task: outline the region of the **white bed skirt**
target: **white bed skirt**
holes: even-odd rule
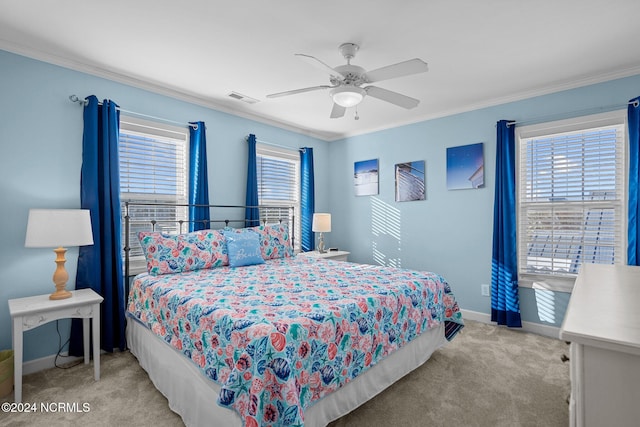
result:
[[[220,386],[206,378],[196,366],[179,352],[165,343],[142,324],[128,317],[126,334],[128,347],[135,356],[156,387],[168,400],[170,408],[181,416],[187,427],[219,425],[242,427],[242,422],[237,412],[216,404]],[[305,410],[305,427],[322,427],[350,412],[382,391],[408,373],[424,363],[439,348],[447,342],[444,336],[444,324],[422,334],[403,348],[395,352],[340,389],[316,402]]]

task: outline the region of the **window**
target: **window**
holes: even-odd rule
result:
[[[256,143],[257,165],[258,191],[259,205],[264,206],[294,206],[294,216],[295,220],[293,233],[294,237],[294,250],[299,253],[300,247],[300,161],[298,150],[290,150],[269,145]],[[281,210],[260,208],[260,218],[270,223],[278,222],[281,218]]]
[[[518,264],[520,285],[529,286],[537,283],[548,289],[570,291],[581,263],[626,264],[626,225],[625,160],[626,130],[624,113],[616,112],[557,122],[528,126],[517,129],[518,155]]]
[[[171,126],[130,117],[121,116],[120,121],[119,150],[120,174],[120,193],[123,217],[125,202],[188,204],[188,129]],[[129,240],[131,268],[133,272],[144,266],[144,256],[137,237],[137,232],[153,230],[148,218],[162,219],[155,224],[155,230],[174,234],[184,230],[179,230],[178,220],[186,221],[188,214],[186,207],[153,207],[138,206],[129,208],[130,224]],[[125,230],[122,226],[123,246],[125,243]]]

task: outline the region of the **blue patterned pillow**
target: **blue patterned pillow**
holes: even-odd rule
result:
[[[240,232],[236,231],[223,231],[226,240],[229,263],[230,267],[237,267],[264,263],[261,250],[260,237],[257,233],[248,230]]]
[[[272,224],[270,225],[252,227],[253,230],[260,235],[261,250],[263,258],[266,260],[287,257],[291,257],[294,255],[288,231],[288,226],[285,224]]]
[[[146,258],[148,271],[151,275],[158,275],[213,268],[228,265],[224,235],[218,231],[212,230],[201,230],[189,233],[177,235],[166,235],[160,232],[139,232],[138,237]]]

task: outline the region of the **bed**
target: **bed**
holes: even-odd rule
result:
[[[152,231],[139,233],[149,271],[137,275],[131,283],[127,305],[127,344],[158,389],[168,398],[170,408],[180,414],[186,425],[282,426],[286,425],[323,426],[356,408],[423,363],[464,326],[455,297],[446,281],[434,273],[310,258],[293,254],[288,224],[279,222],[255,227],[211,229],[171,236]]]

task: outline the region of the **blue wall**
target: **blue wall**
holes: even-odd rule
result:
[[[331,143],[330,160],[334,174],[330,176],[332,224],[330,245],[351,251],[350,260],[434,271],[445,277],[451,285],[462,308],[486,314],[490,313],[490,298],[481,296],[480,284],[490,284],[491,272],[493,202],[495,179],[496,122],[501,119],[529,121],[545,117],[549,120],[568,118],[568,113],[593,109],[594,114],[615,105],[625,108],[628,100],[640,94],[640,76],[627,78],[524,100],[346,139]],[[446,148],[484,142],[485,174],[485,187],[481,189],[448,191],[446,185]],[[570,294],[520,288],[522,320],[556,326],[561,325]],[[394,164],[417,160],[426,160],[426,201],[395,202]],[[353,162],[379,158],[380,191],[378,196],[353,196]]]
[[[30,208],[79,208],[82,131],[82,106],[68,100],[69,95],[74,94],[82,98],[94,93],[99,99],[108,98],[114,100],[124,109],[185,123],[201,120],[207,124],[209,186],[211,203],[243,205],[245,200],[247,144],[243,141],[249,133],[255,133],[259,139],[294,148],[306,146],[314,147],[314,160],[318,166],[315,180],[318,209],[329,210],[329,173],[323,166],[328,162],[328,143],[317,139],[110,81],[6,52],[0,51],[0,179],[0,233],[1,239],[0,256],[5,266],[0,291],[0,349],[11,349],[11,322],[7,303],[8,299],[50,293],[55,289],[52,281],[55,255],[50,249],[24,248],[27,215]],[[58,343],[55,321],[25,333],[25,361],[57,353]],[[66,266],[71,277],[67,288],[74,288],[78,248],[69,248]],[[67,340],[70,321],[61,322],[63,342]]]
[[[480,295],[480,284],[490,284],[491,239],[495,158],[495,123],[500,119],[528,120],[532,118],[551,116],[561,118],[568,112],[623,104],[640,93],[640,76],[627,78],[350,138],[328,142],[85,74],[0,51],[0,213],[1,256],[6,267],[0,290],[0,349],[11,348],[11,327],[7,299],[53,292],[54,253],[48,249],[24,249],[27,214],[30,208],[79,208],[79,181],[81,161],[82,107],[67,100],[71,94],[113,99],[125,109],[182,122],[204,120],[207,126],[211,202],[225,204],[243,204],[245,187],[246,135],[253,132],[260,139],[291,147],[314,146],[316,197],[316,210],[331,212],[333,230],[325,236],[327,245],[349,250],[353,261],[435,271],[449,279],[463,309],[490,313],[490,299]],[[446,191],[446,147],[484,142],[485,184],[484,189]],[[569,297],[563,293],[536,293],[530,289],[520,288],[523,320],[557,326],[561,324]],[[421,202],[394,202],[394,164],[416,160],[426,160],[427,199]],[[378,157],[380,169],[380,193],[376,196],[355,197],[353,191],[353,162]],[[54,354],[58,347],[57,332],[53,323],[25,333],[25,361]],[[72,247],[67,255],[67,268],[73,281],[78,250]],[[63,321],[61,329],[64,341],[68,336],[68,321]]]

